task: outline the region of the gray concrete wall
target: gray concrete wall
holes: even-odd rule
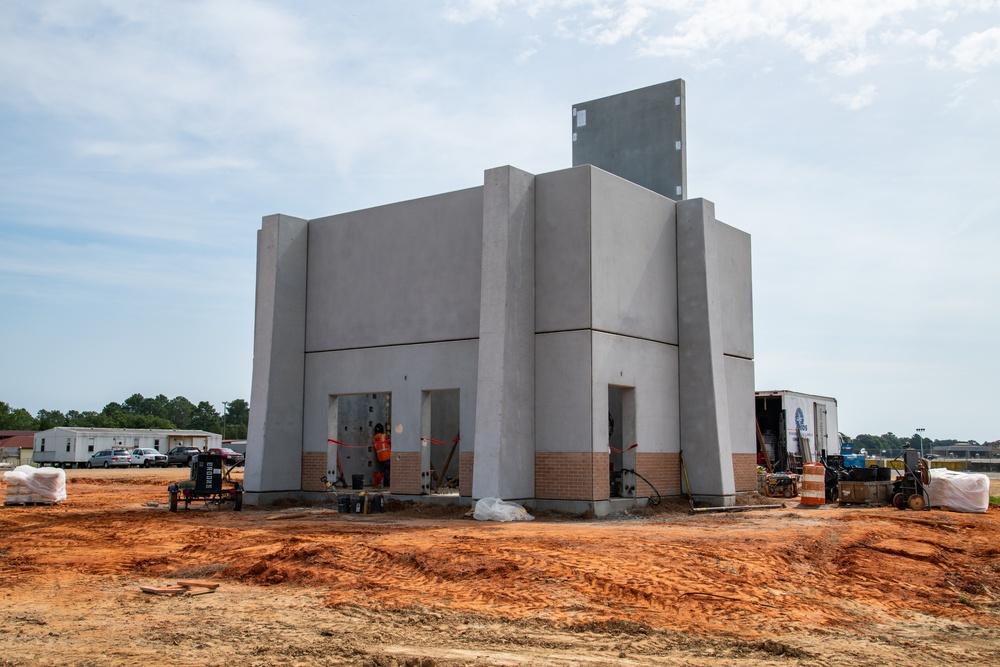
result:
[[[754,358],[752,276],[751,261],[751,239],[749,234],[726,224],[716,220],[717,258],[717,273],[719,280],[722,319],[723,349],[725,354],[750,359]]]
[[[392,449],[394,453],[421,451],[421,413],[423,392],[444,389],[458,389],[460,393],[460,424],[462,436],[460,451],[471,452],[475,446],[475,419],[478,343],[474,340],[313,353],[306,354],[304,390],[304,452],[327,452],[329,397],[334,395],[391,392],[392,406]]]
[[[751,238],[747,233],[716,220],[715,231],[717,242],[717,271],[721,305],[724,361],[729,414],[730,440],[733,453],[755,454],[757,450],[754,405],[754,357],[751,249]]]
[[[312,220],[309,225],[309,280],[306,350],[317,351],[473,338],[478,337],[482,246],[482,188],[475,188]]]
[[[250,493],[300,489],[303,417],[302,404],[306,305],[307,245],[308,223],[304,220],[282,215],[264,217],[258,236],[256,303],[254,341],[254,359],[244,484]]]
[[[536,335],[536,447],[539,452],[602,452],[607,450],[608,384],[636,387],[637,436],[645,442],[646,451],[679,451],[679,424],[677,400],[676,237],[675,202],[590,165],[536,176],[536,331],[549,333]],[[592,331],[590,327],[622,335],[610,335]]]
[[[680,428],[678,362],[678,350],[676,346],[630,337],[593,332],[593,362],[591,439],[593,451],[606,451],[608,440],[608,385],[617,385],[635,388],[635,441],[638,445],[638,450],[647,453],[676,453],[680,451]],[[634,443],[622,443],[626,448]],[[754,405],[751,394],[751,410]]]
[[[733,454],[755,454],[757,450],[755,419],[754,376],[754,364],[753,360],[725,355],[724,360],[727,403],[729,413],[729,437]]]
[[[536,451],[541,452],[592,452],[594,445],[593,425],[592,334],[589,330],[576,330],[567,332],[538,334],[535,338],[536,372],[535,376],[536,414]],[[604,439],[607,439],[607,411],[604,415]]]
[[[535,323],[535,196],[534,175],[507,166],[486,171],[483,198],[482,268],[476,420],[476,448],[472,498],[496,497],[507,499],[523,499],[534,497]]]
[[[550,332],[586,329],[591,326],[591,176],[592,168],[587,166],[538,175],[535,179],[535,326],[537,332]]]
[[[667,82],[574,105],[572,114],[573,166],[591,164],[674,200],[687,198],[685,85],[682,79]]]
[[[594,329],[673,344],[677,344],[677,259],[675,202],[602,170],[591,167],[591,214],[592,320]]]
[[[712,203],[702,199],[680,201],[677,206],[678,270],[678,316],[681,446],[693,494],[715,504],[732,504],[735,495],[728,399],[723,348],[722,305],[720,279],[718,275],[718,232]]]

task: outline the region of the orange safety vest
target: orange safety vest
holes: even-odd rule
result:
[[[391,444],[389,439],[383,434],[379,433],[374,436],[374,447],[378,461],[383,462],[388,461],[391,456]]]

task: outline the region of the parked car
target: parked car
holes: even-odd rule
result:
[[[129,450],[116,448],[98,451],[87,461],[87,468],[101,467],[108,468],[113,466],[120,467],[128,467],[132,465]]]
[[[188,446],[177,446],[167,452],[167,466],[175,465],[178,467],[190,466],[191,461],[193,456],[201,451],[198,447]]]
[[[131,450],[130,458],[132,465],[145,467],[147,468],[152,466],[167,467],[167,456],[153,449],[145,448]]]
[[[245,458],[243,454],[226,447],[220,448],[208,448],[209,453],[222,455],[224,463],[228,466],[236,465],[237,463],[242,464]]]

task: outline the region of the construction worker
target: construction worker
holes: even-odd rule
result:
[[[373,444],[377,459],[380,463],[382,467],[384,487],[390,487],[390,481],[391,445],[390,439],[386,436],[384,426],[380,423],[375,425],[374,432],[374,440]]]

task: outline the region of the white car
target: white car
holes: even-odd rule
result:
[[[167,456],[153,449],[144,448],[146,449],[134,449],[130,454],[130,465],[135,466],[149,467],[154,466],[163,467],[167,467]]]

